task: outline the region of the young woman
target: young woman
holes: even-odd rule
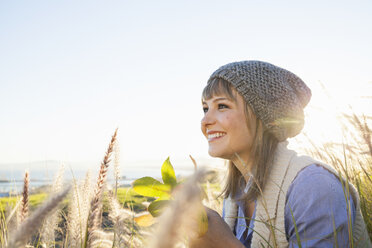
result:
[[[224,193],[225,197],[222,216],[208,208],[209,229],[205,235],[192,242],[191,247],[300,247],[299,241],[303,247],[348,247],[353,239],[354,247],[371,247],[368,234],[360,212],[358,196],[354,188],[350,184],[350,195],[346,201],[342,184],[336,171],[327,165],[304,156],[299,156],[293,151],[287,149],[287,138],[296,136],[302,130],[304,123],[303,109],[311,99],[311,91],[299,77],[286,70],[265,62],[257,61],[244,61],[226,64],[212,74],[202,94],[202,101],[204,116],[201,122],[201,129],[209,143],[209,155],[229,160],[229,172]]]

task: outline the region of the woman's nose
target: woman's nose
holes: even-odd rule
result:
[[[208,113],[207,111],[201,121],[201,124],[202,128],[212,124],[215,122],[215,119],[212,112],[210,111],[208,111]]]

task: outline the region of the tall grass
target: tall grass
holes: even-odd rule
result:
[[[24,180],[24,184],[22,198],[21,207],[18,215],[19,217],[19,223],[21,223],[27,218],[28,214],[28,208],[29,200],[28,202],[29,188],[29,173],[27,170],[25,173]]]
[[[55,247],[55,233],[57,230],[60,217],[61,213],[57,208],[54,212],[50,213],[49,217],[47,218],[43,224],[43,226],[41,232],[41,239],[44,246],[49,247]],[[50,195],[54,195],[61,191],[63,183],[64,167],[63,165],[62,165],[54,180],[50,193]]]
[[[179,190],[175,192],[173,201],[171,201],[170,205],[160,217],[159,223],[155,232],[154,231],[153,239],[149,242],[148,247],[155,248],[165,248],[182,247],[187,244],[188,239],[194,239],[198,237],[199,223],[198,221],[204,208],[201,203],[201,198],[202,192],[199,184],[203,179],[205,175],[205,171],[197,171]]]
[[[91,201],[91,205],[88,222],[86,239],[85,243],[90,247],[103,235],[96,235],[98,229],[99,231],[102,215],[102,198],[106,181],[108,166],[109,168],[110,158],[113,151],[117,133],[117,129],[112,137],[107,150],[103,159],[98,176],[96,187],[93,195],[93,199]]]
[[[90,202],[93,194],[92,187],[90,172],[88,171],[83,182],[78,182],[74,181],[72,193],[69,203],[67,218],[68,247],[82,247],[86,238],[86,232],[90,206]]]
[[[150,247],[154,248],[187,247],[189,240],[198,235],[198,227],[195,209],[201,209],[204,196],[203,204],[221,213],[222,201],[219,197],[220,187],[216,187],[217,181],[206,182],[201,188],[202,179],[205,174],[198,172],[195,160],[193,161],[196,173],[178,189],[173,194],[174,200],[167,209],[159,218],[155,225],[151,227],[139,227],[134,220],[146,207],[132,207],[139,202],[153,199],[134,197],[130,190],[123,190],[118,188],[119,169],[118,144],[116,139],[117,129],[111,139],[103,160],[100,166],[98,177],[93,188],[89,172],[83,181],[73,181],[71,193],[63,204],[59,204],[67,195],[68,190],[60,190],[62,179],[57,176],[55,182],[56,189],[51,189],[49,200],[35,210],[29,208],[31,196],[28,195],[29,173],[25,174],[23,195],[6,208],[0,206],[0,247],[24,247],[27,243],[29,247],[70,247],[74,248],[103,247]],[[368,231],[369,237],[372,237],[372,144],[370,124],[371,117],[343,114],[344,142],[340,143],[325,143],[320,145],[308,140],[312,146],[306,152],[334,167],[346,181],[355,185],[359,195],[361,209]],[[114,165],[115,182],[113,190],[106,190],[106,178],[112,154],[115,154]],[[60,235],[56,235],[55,229],[62,223],[66,224],[68,229]],[[16,220],[17,211],[20,218],[19,226],[10,224]],[[348,200],[348,184],[344,184],[345,194],[345,200]],[[349,239],[352,240],[353,233],[350,220],[349,229]],[[57,210],[57,206],[62,206],[62,210]],[[354,248],[352,241],[349,246]],[[297,243],[302,244],[300,238]],[[335,236],[337,231],[335,227]]]
[[[1,211],[0,225],[1,229],[0,238],[0,247],[26,247],[67,247],[78,248],[108,247],[112,248],[117,247],[173,247],[177,243],[187,244],[187,237],[194,235],[197,229],[197,216],[191,221],[190,216],[195,215],[195,207],[202,208],[201,186],[199,184],[205,173],[198,172],[179,190],[174,195],[174,201],[158,222],[157,227],[140,228],[134,220],[141,212],[137,213],[131,208],[124,208],[121,202],[130,202],[134,205],[139,198],[143,201],[154,200],[146,197],[136,197],[128,189],[124,197],[129,199],[123,199],[123,191],[118,189],[119,165],[118,158],[116,154],[114,173],[116,179],[114,189],[107,191],[105,186],[107,173],[113,151],[118,151],[116,138],[117,129],[112,137],[100,167],[98,177],[93,191],[89,173],[83,182],[73,181],[71,193],[66,201],[61,205],[62,200],[67,196],[69,189],[61,190],[63,169],[57,174],[47,201],[29,214],[29,197],[28,193],[29,173],[25,173],[24,190],[21,198],[13,208],[7,211]],[[22,221],[20,225],[12,230],[7,229],[8,220],[18,210]],[[67,226],[67,230],[60,235],[55,235],[58,225],[64,222],[63,226]],[[209,203],[212,204],[215,193],[209,193]],[[62,205],[62,209],[56,208]],[[120,194],[121,200],[117,199]],[[144,208],[135,208],[140,210]]]
[[[14,232],[11,236],[11,238],[7,247],[12,248],[25,247],[25,246],[31,237],[41,226],[44,220],[47,218],[48,214],[52,212],[64,198],[68,193],[70,188],[68,187],[63,191],[51,196],[48,201],[47,201],[40,207],[29,217],[25,219],[21,224]]]
[[[372,241],[372,131],[370,127],[372,118],[364,115],[359,116],[354,113],[350,114],[343,114],[340,119],[343,135],[343,142],[339,143],[329,142],[319,145],[308,139],[312,147],[306,151],[313,156],[333,166],[346,181],[352,183],[357,189],[360,201],[361,210],[367,229],[370,238]],[[348,184],[347,183],[343,185],[344,187],[346,201],[349,194]],[[349,234],[352,238],[351,214],[349,210]]]

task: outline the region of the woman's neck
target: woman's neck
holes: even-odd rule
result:
[[[246,183],[247,183],[250,177],[252,169],[253,163],[251,160],[242,158],[242,157],[237,154],[236,154],[233,159],[231,159],[232,162],[244,177]]]

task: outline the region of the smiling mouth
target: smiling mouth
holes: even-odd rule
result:
[[[208,133],[207,138],[209,142],[217,139],[222,137],[226,135],[226,133],[218,132],[216,133],[209,134]]]

